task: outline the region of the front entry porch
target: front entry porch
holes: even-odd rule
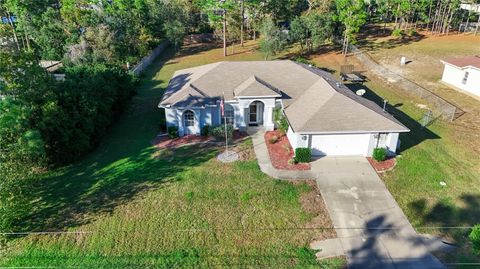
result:
[[[251,127],[262,127],[263,130],[274,130],[273,112],[276,103],[274,98],[264,98],[260,99],[256,98],[239,98],[238,103],[234,104],[234,106],[237,106],[236,111],[238,111],[236,118],[236,127],[240,129],[241,131],[245,131]]]

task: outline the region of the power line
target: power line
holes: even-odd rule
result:
[[[258,227],[247,228],[203,228],[181,229],[167,229],[163,228],[154,230],[156,232],[160,231],[169,232],[210,232],[233,231],[279,231],[286,230],[284,231],[293,230],[329,230],[333,229],[338,230],[371,230],[375,231],[378,230],[382,231],[395,230],[400,230],[405,227],[264,227],[266,228]],[[118,230],[114,231],[43,231],[21,232],[0,232],[0,235],[40,235],[73,234],[90,234],[107,233],[130,232],[139,232],[135,230]],[[413,228],[417,229],[472,229],[474,226],[420,226]]]

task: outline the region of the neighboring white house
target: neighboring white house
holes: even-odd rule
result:
[[[225,120],[239,130],[245,130],[251,126],[263,126],[265,130],[274,130],[273,113],[275,107],[282,110],[289,123],[288,138],[293,148],[302,147],[310,147],[314,155],[320,156],[324,155],[337,156],[351,155],[370,156],[375,147],[384,147],[394,154],[399,143],[399,134],[410,130],[373,102],[357,95],[336,80],[328,73],[319,69],[289,61],[254,61],[252,62],[221,62],[177,71],[170,81],[159,107],[165,109],[167,126],[178,126],[180,136],[191,134],[199,135],[202,127],[206,125],[215,126],[223,123],[219,106],[221,98],[225,97]]]
[[[470,57],[456,58],[448,59],[440,61],[445,65],[442,77],[442,81],[454,87],[475,95],[480,97],[480,56],[471,56]]]

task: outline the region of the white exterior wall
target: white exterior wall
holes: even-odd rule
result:
[[[176,109],[172,108],[165,108],[165,112],[166,122],[167,127],[172,126],[178,126],[177,111]]]
[[[287,137],[294,151],[297,147],[297,141],[298,137],[296,133],[294,133],[291,127],[289,127],[287,133]]]
[[[376,134],[371,134],[369,151],[369,155],[367,156],[371,156],[374,148],[378,147],[382,148],[386,148],[389,152],[390,155],[395,155],[395,153],[397,149],[399,138],[399,133],[388,133],[387,137],[383,143],[379,142],[377,137],[376,139]]]
[[[480,97],[480,70],[473,68],[466,68],[462,69],[445,63],[444,71],[442,77],[442,81],[443,81],[455,87],[473,94]],[[464,77],[465,72],[469,72],[468,78],[466,84],[461,83]]]

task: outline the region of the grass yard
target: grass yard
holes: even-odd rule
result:
[[[342,268],[345,263],[343,258],[332,259],[318,263],[308,245],[312,240],[335,237],[334,231],[315,184],[286,182],[272,179],[261,172],[253,156],[251,140],[247,139],[236,146],[244,160],[231,164],[222,164],[214,159],[219,149],[212,146],[198,145],[180,147],[171,153],[156,149],[150,143],[157,133],[162,115],[156,107],[162,95],[162,91],[175,70],[223,60],[222,49],[193,45],[184,49],[175,57],[169,49],[145,76],[129,110],[112,127],[109,135],[98,149],[79,163],[50,172],[33,182],[31,192],[35,211],[22,223],[27,231],[69,231],[78,233],[18,236],[2,246],[0,257],[0,267],[64,267],[103,268],[148,267],[163,268],[185,267],[206,268],[280,268],[285,267],[308,268]],[[257,45],[248,42],[245,49],[236,51],[228,60],[246,60],[263,59],[259,53],[250,51]]]
[[[459,250],[448,255],[438,254],[443,261],[452,265],[459,263],[480,262],[480,258],[471,254],[471,247],[467,238],[470,228],[440,228],[444,227],[470,227],[480,222],[480,101],[452,90],[450,94],[454,95],[461,106],[467,113],[453,122],[436,121],[427,128],[422,128],[419,123],[425,111],[422,107],[422,101],[406,93],[392,85],[379,79],[363,68],[359,62],[352,56],[347,60],[363,71],[370,80],[362,85],[356,84],[347,85],[353,90],[367,89],[366,97],[381,105],[386,98],[389,103],[388,110],[412,130],[409,134],[401,135],[401,156],[395,169],[382,175],[387,186],[416,230],[420,233],[431,233],[445,236],[460,245]],[[337,50],[326,48],[321,52],[310,57],[318,66],[337,74],[344,60]],[[448,186],[441,186],[440,181],[446,182]],[[420,45],[421,41],[408,46]],[[432,44],[431,49],[437,48]],[[391,50],[401,49],[395,47]],[[389,53],[386,48],[385,54]]]

